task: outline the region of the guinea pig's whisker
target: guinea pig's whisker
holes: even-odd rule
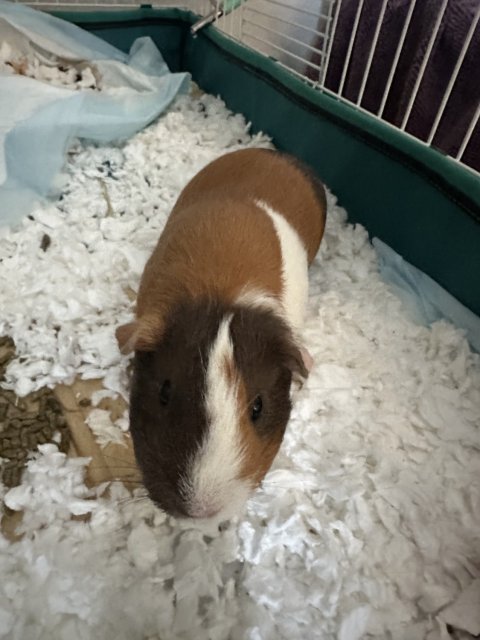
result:
[[[135,472],[139,473],[140,471],[138,468],[133,465],[123,465],[119,464],[111,465],[111,466],[106,464],[102,465],[98,464],[100,465],[92,465],[88,467],[91,469],[118,469],[135,471]]]
[[[281,488],[287,490],[293,490],[314,489],[319,488],[317,484],[313,482],[311,483],[303,482],[290,485],[281,482],[265,480],[261,483],[260,488],[269,488],[267,487]]]
[[[141,481],[135,480],[131,480],[127,478],[123,477],[112,477],[108,479],[108,482],[120,482],[125,485],[129,485],[124,487],[128,489],[128,487],[132,486],[132,489],[143,488],[143,484]]]
[[[148,498],[148,495],[145,489],[143,490],[145,491],[140,494],[134,495],[131,493],[128,495],[118,499],[119,500],[115,500],[120,504],[124,502],[139,500]]]
[[[136,504],[149,501],[149,497],[145,495],[146,496],[132,496],[118,500],[118,501],[115,502],[119,505],[124,506],[132,504]]]
[[[165,485],[162,483],[158,483],[150,485],[149,489],[150,493],[156,493],[157,491],[160,492],[160,493],[165,491]]]
[[[106,458],[119,461],[123,463],[130,464],[131,466],[135,466],[135,463],[133,457],[131,462],[128,461],[123,457],[116,456],[102,451],[102,455]]]
[[[125,468],[120,467],[116,467],[92,466],[94,467],[89,467],[89,471],[93,472],[102,471],[107,473],[108,475],[115,474],[115,478],[120,480],[124,479],[128,479],[130,481],[141,481],[141,476],[138,470],[133,470]]]
[[[137,470],[119,467],[91,467],[90,469],[93,471],[104,471],[108,473],[113,474],[122,478],[127,478],[136,479],[140,481],[142,478],[140,472]]]
[[[269,489],[273,489],[273,488],[277,491],[287,491],[292,488],[290,487],[289,487],[281,485],[276,485],[276,487],[260,485],[257,490],[261,492],[266,494]]]
[[[116,527],[113,531],[109,532],[109,535],[118,535],[123,534],[130,529],[128,523],[124,523],[118,527]]]
[[[206,368],[202,353],[200,346],[198,349],[200,360],[202,367],[203,372],[206,372],[207,370],[207,368]]]
[[[129,479],[124,477],[118,477],[113,479],[118,482],[122,482],[125,485],[132,486],[132,488],[143,488],[143,482],[140,480],[133,479]]]

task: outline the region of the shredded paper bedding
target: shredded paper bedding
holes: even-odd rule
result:
[[[178,523],[158,510],[138,490],[133,497],[119,484],[87,490],[84,480],[87,459],[69,459],[52,444],[42,445],[31,459],[20,486],[1,493],[8,508],[23,511],[22,539],[13,543],[0,536],[0,637],[15,640],[175,640],[361,639],[432,640],[449,637],[447,629],[457,628],[457,639],[480,633],[480,363],[460,331],[442,320],[427,327],[414,323],[379,275],[378,259],[363,227],[347,224],[346,213],[329,193],[326,235],[311,271],[310,306],[303,336],[316,364],[305,386],[299,391],[283,446],[261,489],[252,496],[243,515],[219,529]],[[13,337],[18,353],[7,369],[5,386],[20,395],[81,377],[104,379],[105,394],[127,396],[126,359],[119,354],[114,338],[114,327],[132,317],[131,291],[135,291],[145,262],[183,185],[205,164],[229,149],[271,145],[263,135],[251,136],[243,117],[231,114],[217,98],[182,96],[158,121],[126,143],[109,146],[78,144],[70,150],[60,201],[34,210],[18,229],[0,228],[0,334]],[[95,432],[103,440],[125,438],[125,420],[114,426],[104,413],[96,415]],[[45,234],[51,239],[46,250],[40,248]]]

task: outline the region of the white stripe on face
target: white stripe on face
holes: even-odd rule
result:
[[[289,322],[294,331],[298,331],[303,324],[308,300],[308,258],[306,249],[297,232],[281,213],[274,210],[265,201],[257,200],[256,204],[269,216],[273,223],[280,243],[282,258],[282,278],[283,282],[282,303],[287,321]]]
[[[219,512],[224,513],[228,505],[228,515],[233,514],[247,498],[251,489],[247,482],[237,479],[241,469],[243,455],[239,420],[241,408],[238,399],[238,385],[228,377],[227,366],[233,371],[234,365],[233,346],[230,335],[231,313],[221,321],[216,339],[210,351],[206,376],[205,406],[208,425],[204,441],[201,448],[194,458],[188,477],[189,515],[199,518],[211,517]]]

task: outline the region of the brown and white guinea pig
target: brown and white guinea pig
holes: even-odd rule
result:
[[[143,273],[138,294],[135,322],[117,328],[116,336],[122,352],[135,351],[130,407],[130,426],[136,458],[150,497],[165,511],[178,517],[207,518],[233,516],[263,479],[280,447],[291,409],[290,389],[293,377],[307,377],[311,361],[307,351],[299,345],[298,336],[306,308],[308,293],[308,267],[317,253],[325,226],[326,204],[324,187],[307,168],[290,156],[265,149],[247,149],[223,155],[200,171],[182,191]]]

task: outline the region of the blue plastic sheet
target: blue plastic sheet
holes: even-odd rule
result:
[[[0,74],[0,224],[15,224],[38,202],[48,195],[52,195],[54,182],[64,163],[67,150],[73,139],[80,138],[106,143],[127,138],[150,123],[168,106],[178,93],[188,90],[189,76],[183,73],[171,74],[160,53],[150,38],[139,38],[133,43],[129,54],[124,53],[97,37],[69,23],[22,5],[0,0],[0,43],[7,42],[26,54],[33,52],[44,61],[58,60],[77,64],[83,61],[93,68],[101,79],[102,91],[56,87],[46,82],[20,75]]]
[[[372,241],[378,255],[380,272],[382,278],[402,301],[412,320],[423,325],[429,325],[434,322],[443,319],[447,320],[457,327],[463,330],[471,346],[475,351],[480,353],[480,318],[463,305],[430,277],[406,261],[388,246],[375,237]]]

